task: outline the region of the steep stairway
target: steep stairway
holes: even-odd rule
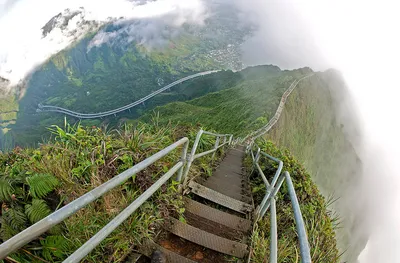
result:
[[[254,208],[252,201],[250,188],[247,176],[243,168],[244,146],[228,150],[227,155],[209,178],[199,178],[189,183],[190,193],[184,197],[185,205],[185,220],[180,220],[170,217],[165,221],[164,229],[155,242],[147,241],[142,247],[140,252],[149,257],[155,250],[161,251],[170,263],[200,262],[204,263],[219,262],[244,262],[250,251],[248,247],[252,224],[252,212]]]

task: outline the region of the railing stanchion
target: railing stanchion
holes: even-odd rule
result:
[[[276,202],[274,197],[272,197],[270,202],[271,210],[270,209],[271,215],[271,231],[270,250],[270,263],[277,263],[278,248],[277,245],[278,241],[277,234],[277,229],[276,210]]]
[[[216,152],[218,148],[220,140],[220,137],[217,137],[216,140],[214,147],[215,151],[212,156],[212,163],[214,160],[214,158],[216,154]]]
[[[189,141],[187,141],[184,145],[182,150],[181,159],[182,163],[183,161],[183,166],[179,168],[177,176],[177,181],[180,182],[182,181],[183,172],[186,164],[187,164],[187,153],[189,146]]]
[[[204,131],[201,129],[198,133],[195,140],[191,153],[187,158],[187,164],[184,171],[183,176],[183,183],[184,187],[185,187],[187,180],[187,176],[189,172],[191,165],[194,159],[194,156],[196,152],[200,139]]]

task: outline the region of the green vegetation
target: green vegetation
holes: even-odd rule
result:
[[[353,146],[357,141],[357,124],[353,109],[347,105],[346,99],[348,99],[347,90],[340,74],[332,69],[322,73],[318,73],[312,77],[301,82],[288,99],[278,123],[265,137],[275,142],[279,147],[288,149],[302,162],[325,197],[333,196],[340,199],[332,204],[332,209],[341,216],[341,227],[336,230],[339,247],[341,252],[345,252],[344,260],[355,261],[366,240],[358,240],[356,235],[352,232],[357,226],[358,222],[362,220],[352,208],[355,201],[353,195],[352,186],[357,184],[361,176],[361,162]]]
[[[283,171],[288,171],[292,178],[305,223],[309,241],[312,258],[312,262],[325,263],[330,263],[339,262],[339,253],[337,249],[334,230],[338,222],[328,209],[329,204],[319,192],[317,186],[312,180],[310,175],[300,163],[287,151],[281,152],[271,141],[259,140],[257,142],[261,150],[283,161],[284,165]],[[300,262],[300,251],[297,237],[293,211],[285,182],[276,197],[278,233],[278,262]],[[252,237],[253,249],[253,255],[252,262],[264,262],[265,258],[269,259],[269,241],[270,221],[269,212],[265,217],[258,223]],[[266,191],[264,183],[257,172],[251,173],[251,180],[253,188],[253,196],[255,204],[260,204],[264,196]],[[273,163],[264,157],[261,157],[260,164],[269,181],[271,182],[277,168],[276,163]],[[247,158],[246,163],[248,170],[252,170],[252,162],[251,158]]]
[[[0,114],[2,114],[6,112],[13,112],[18,111],[18,103],[15,97],[11,95],[6,95],[8,96],[0,97]],[[3,117],[2,119],[4,119]]]
[[[284,92],[294,80],[312,71],[308,68],[290,71],[281,71],[277,66],[258,66],[248,68],[242,71],[234,73],[236,77],[230,81],[231,88],[211,93],[190,101],[170,103],[164,106],[157,107],[154,111],[159,112],[162,117],[163,122],[171,121],[174,123],[200,123],[207,126],[224,133],[232,133],[242,136],[249,132],[265,125],[275,112],[281,97]],[[149,120],[152,116],[149,113],[141,118],[143,120]]]
[[[16,123],[17,116],[19,108],[18,103],[16,97],[12,94],[5,94],[0,96],[0,150],[8,150],[13,148],[13,141],[12,136],[8,133],[12,125]]]
[[[77,198],[167,146],[184,136],[188,136],[192,143],[199,128],[193,127],[160,126],[156,116],[151,124],[138,123],[136,127],[127,125],[118,130],[103,130],[97,127],[85,128],[79,125],[75,126],[66,125],[64,130],[55,125],[51,129],[54,138],[49,143],[43,144],[38,148],[16,148],[11,152],[0,155],[0,201],[2,205],[0,220],[0,242],[5,241],[30,225],[38,221],[57,209]],[[98,231],[159,178],[169,168],[180,158],[180,148],[133,177],[95,202],[55,227],[8,258],[5,262],[59,262],[64,259]],[[120,262],[145,238],[151,237],[159,228],[164,218],[171,214],[181,217],[183,202],[177,192],[177,182],[172,181],[164,186],[147,202],[85,259],[85,262]],[[202,173],[210,160],[209,156],[195,163],[192,170],[194,174]],[[200,149],[213,146],[214,141],[206,136],[199,145]]]

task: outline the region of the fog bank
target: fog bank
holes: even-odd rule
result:
[[[397,121],[400,110],[399,96],[400,91],[397,78],[400,58],[400,36],[396,33],[400,24],[399,4],[394,1],[317,1],[310,0],[300,1],[251,1],[252,5],[245,1],[236,0],[244,12],[259,14],[252,17],[260,28],[254,37],[243,46],[245,56],[251,64],[272,63],[285,68],[290,68],[307,65],[319,70],[329,67],[334,67],[342,71],[361,117],[363,140],[358,149],[363,165],[362,184],[350,187],[354,198],[355,210],[362,214],[363,222],[360,223],[357,235],[369,233],[369,242],[359,258],[361,263],[384,262],[399,262],[400,256],[400,178],[400,174],[397,169],[397,159],[400,154],[400,125]]]

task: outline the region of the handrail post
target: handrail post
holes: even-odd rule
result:
[[[288,187],[288,190],[292,205],[294,211],[294,215],[296,224],[296,228],[298,233],[300,249],[300,253],[301,257],[303,263],[309,263],[313,262],[311,260],[309,244],[306,231],[305,232],[305,227],[303,217],[301,211],[292,181],[289,173],[286,171],[284,174],[286,178],[286,182]]]
[[[285,176],[280,176],[275,187],[272,187],[271,185],[271,190],[267,192],[266,196],[264,197],[266,201],[264,206],[261,209],[260,219],[261,218],[264,216],[269,207],[270,203],[269,201],[268,203],[268,199],[273,198],[274,198],[282,185],[284,180],[285,180]]]
[[[214,160],[214,158],[216,154],[218,146],[219,146],[220,138],[221,137],[217,137],[215,142],[214,149],[215,151],[212,156],[212,163]]]
[[[189,146],[189,139],[184,145],[182,150],[181,159],[181,160],[183,163],[182,167],[179,168],[177,175],[177,181],[180,182],[182,181],[183,172],[186,164],[187,164],[187,153]]]
[[[184,185],[185,186],[187,180],[187,176],[189,172],[191,165],[194,159],[194,156],[197,150],[198,145],[201,137],[204,131],[201,129],[198,133],[195,140],[193,147],[191,151],[191,153],[188,157],[187,164],[184,171],[183,175]]]
[[[262,150],[258,147],[256,155],[254,159],[254,166],[257,162],[258,163],[260,156],[260,151]]]
[[[229,138],[229,145],[233,144],[232,143],[233,136],[232,134]]]
[[[277,259],[278,249],[277,245],[278,241],[277,234],[277,229],[276,210],[276,204],[275,197],[272,197],[270,203],[271,211],[270,209],[271,215],[271,231],[270,250],[270,263],[277,263]]]

